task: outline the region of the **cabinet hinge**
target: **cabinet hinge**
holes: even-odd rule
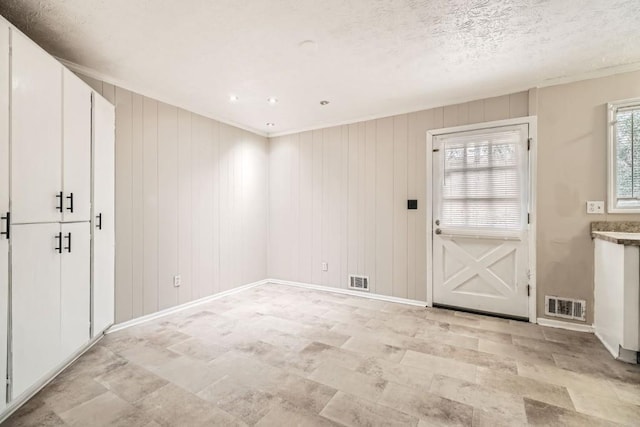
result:
[[[437,148],[435,148],[431,151],[435,152],[439,152],[441,150]]]
[[[527,143],[527,150],[530,151],[532,142],[532,138],[528,138]]]

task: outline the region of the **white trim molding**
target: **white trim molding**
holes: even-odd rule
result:
[[[240,286],[232,289],[211,295],[192,301],[176,306],[172,307],[127,321],[113,325],[104,332],[108,334],[153,320],[171,315],[199,305],[247,290],[259,286],[266,284],[268,280],[259,281]]]
[[[537,318],[537,324],[541,326],[556,328],[574,331],[590,333],[594,333],[594,329],[593,325],[575,323],[563,321],[544,318]]]
[[[336,288],[322,285],[318,285],[300,282],[282,280],[278,279],[267,279],[266,282],[272,284],[291,286],[315,290],[319,291],[336,293],[359,297],[389,302],[423,307],[427,306],[426,302],[417,300],[396,297],[358,291],[340,288]]]
[[[537,203],[536,197],[537,191],[537,116],[527,116],[518,118],[478,123],[468,125],[428,130],[426,136],[426,161],[428,171],[432,171],[433,151],[433,140],[435,136],[449,133],[470,131],[498,127],[518,125],[528,125],[529,138],[530,142],[529,149],[529,204],[528,208],[529,218],[528,240],[529,244],[528,252],[529,258],[529,323],[537,323],[537,311],[536,261],[537,221],[536,209]],[[426,194],[427,207],[426,211],[427,221],[427,258],[426,262],[427,271],[432,273],[427,275],[427,303],[428,307],[433,307],[433,279],[432,275],[433,239],[433,179],[427,179]]]

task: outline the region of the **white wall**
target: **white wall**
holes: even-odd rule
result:
[[[528,115],[528,92],[514,94],[375,120],[274,138],[270,139],[269,160],[270,193],[269,214],[268,277],[335,287],[346,288],[348,274],[364,274],[370,277],[371,291],[379,294],[426,301],[426,182],[429,170],[426,164],[426,131],[432,129],[524,116]],[[407,210],[408,198],[418,199],[418,210]],[[329,262],[329,271],[321,271],[321,262]]]
[[[266,138],[247,132],[85,76],[80,76],[116,106],[116,322],[121,322],[245,284],[266,278],[268,164],[268,143]],[[173,286],[174,274],[182,274],[182,285],[178,289]]]

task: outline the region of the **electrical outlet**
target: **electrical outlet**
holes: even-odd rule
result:
[[[328,263],[326,262],[322,262],[321,269],[322,267],[322,271],[328,271]]]
[[[587,214],[604,214],[604,201],[587,201]]]
[[[173,286],[176,287],[180,287],[181,285],[181,275],[175,275],[173,279]]]

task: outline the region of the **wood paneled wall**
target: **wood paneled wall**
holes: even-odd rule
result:
[[[267,276],[268,142],[265,138],[85,76],[80,76],[116,106],[116,322],[121,322],[263,279]],[[182,284],[178,289],[172,285],[175,274],[181,274]]]
[[[347,288],[348,274],[361,274],[370,276],[371,292],[426,302],[426,186],[429,169],[426,164],[426,132],[431,129],[518,117],[528,116],[528,92],[522,92],[504,96],[363,122],[269,139],[269,175],[270,179],[268,277],[342,288]],[[409,198],[418,200],[418,210],[406,210]],[[322,262],[328,262],[328,272],[321,271]]]

